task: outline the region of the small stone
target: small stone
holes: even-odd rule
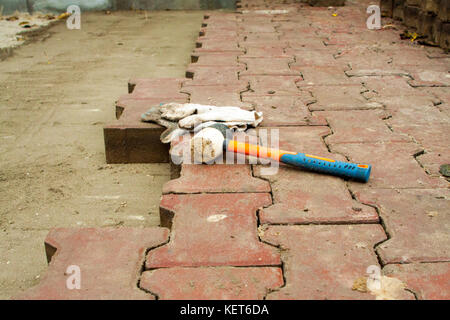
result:
[[[440,168],[439,172],[444,176],[446,177],[450,177],[450,164],[443,164],[445,165],[441,165]]]

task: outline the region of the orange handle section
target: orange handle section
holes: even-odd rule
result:
[[[231,152],[243,154],[260,158],[271,159],[276,161],[280,161],[282,155],[287,154],[291,154],[295,155],[296,153],[269,148],[236,141],[237,140],[230,140],[227,146],[227,150]]]

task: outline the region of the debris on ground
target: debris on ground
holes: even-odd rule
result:
[[[367,291],[367,278],[365,277],[361,277],[357,279],[354,282],[353,287],[352,285],[352,290],[357,291],[364,293],[368,292]]]
[[[41,13],[36,13],[32,15],[25,13],[19,13],[17,12],[0,20],[0,50],[15,47],[21,44],[26,40],[25,36],[21,34],[24,30],[22,29],[37,29],[41,27],[49,25],[54,19],[50,14],[45,15]]]
[[[446,177],[450,177],[450,164],[443,164],[445,165],[441,165],[440,168],[439,172],[444,176]]]

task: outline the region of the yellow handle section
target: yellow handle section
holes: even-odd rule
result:
[[[272,159],[276,161],[280,161],[281,156],[285,154],[291,154],[295,155],[296,153],[269,148],[236,141],[237,140],[230,140],[226,149],[231,152],[243,154],[260,158]]]

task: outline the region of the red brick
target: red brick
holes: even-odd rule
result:
[[[168,240],[168,230],[163,228],[106,228],[102,229],[88,228],[86,229],[55,229],[50,232],[45,241],[48,260],[51,259],[47,273],[39,285],[16,297],[18,299],[80,300],[105,299],[109,300],[124,299],[155,299],[153,295],[140,290],[137,285],[147,249],[161,245]],[[69,275],[65,275],[67,268],[73,265],[79,266],[81,275],[81,290],[69,290],[66,285]]]
[[[408,81],[411,86],[416,87],[433,87],[437,86],[444,87],[450,87],[450,78],[448,64],[443,63],[441,64],[437,64],[433,66],[428,66],[425,68],[421,68],[417,66],[411,66],[410,73],[414,80]]]
[[[302,87],[300,90],[310,92],[317,101],[317,102],[308,106],[311,111],[320,111],[327,110],[325,111],[354,110],[380,109],[384,106],[380,103],[368,101],[362,94],[366,89],[360,84],[356,84],[350,85],[332,87],[326,86],[318,86]]]
[[[216,53],[214,54],[193,54],[192,56],[192,60],[200,65],[205,66],[231,66],[233,67],[238,65],[238,55],[230,53]]]
[[[308,50],[307,46],[304,50],[287,49],[286,52],[287,54],[291,54],[295,56],[296,62],[290,66],[300,69],[305,66],[341,65],[345,65],[339,62],[341,61],[335,59],[333,56],[333,52],[327,49],[317,50]]]
[[[289,95],[299,93],[296,83],[302,80],[301,76],[255,76],[241,76],[240,79],[247,81],[249,81],[251,89],[258,95],[264,94]]]
[[[357,195],[363,203],[375,205],[380,209],[380,213],[386,226],[390,239],[377,247],[377,251],[384,264],[396,263],[427,262],[448,261],[450,257],[448,227],[450,220],[448,213],[450,209],[450,203],[449,199],[450,193],[448,189],[417,189],[413,190],[407,189],[400,189],[392,190],[366,190]]]
[[[276,250],[258,240],[256,210],[261,207],[271,205],[271,199],[270,194],[260,193],[247,193],[229,194],[216,194],[164,195],[161,202],[161,217],[162,225],[172,225],[172,232],[170,242],[166,245],[151,251],[147,258],[146,267],[150,269],[181,266],[186,267],[211,266],[267,266],[280,265],[280,257]]]
[[[200,81],[204,84],[208,84],[215,85],[219,84],[226,85],[230,83],[238,81],[238,74],[246,69],[244,64],[236,64],[236,66],[203,66],[197,63],[193,63],[195,64],[190,64],[186,72],[186,76],[193,79],[192,85],[199,81]]]
[[[331,150],[347,156],[353,161],[359,163],[372,164],[372,171],[370,179],[367,183],[363,184],[355,182],[350,183],[352,189],[357,190],[372,188],[422,188],[443,186],[445,183],[439,179],[428,176],[414,158],[414,154],[417,154],[421,149],[416,143],[385,142],[375,143],[341,144],[331,145]]]
[[[295,65],[290,68],[295,71],[301,72],[303,78],[303,82],[299,84],[302,86],[323,85],[344,85],[354,83],[359,83],[359,81],[349,77],[344,73],[344,67],[334,67],[304,66],[295,66]]]
[[[412,140],[407,136],[392,132],[383,120],[387,115],[383,110],[354,110],[350,112],[338,111],[315,112],[315,114],[325,117],[334,133],[326,138],[326,142],[330,144],[343,143],[379,142],[385,141],[398,142],[408,142]]]
[[[107,163],[148,163],[169,162],[169,157],[168,152],[169,148],[168,145],[162,144],[160,140],[161,133],[166,129],[161,126],[151,123],[145,123],[141,121],[141,115],[151,107],[162,103],[173,102],[178,102],[183,103],[188,102],[188,95],[179,92],[182,84],[190,81],[187,79],[138,79],[129,81],[129,94],[121,97],[117,103],[116,108],[116,117],[119,119],[109,124],[104,127],[105,152]]]
[[[198,48],[205,49],[205,50],[224,51],[238,51],[240,50],[238,46],[237,39],[237,37],[231,37],[221,38],[213,37],[215,38],[203,37],[205,38],[200,38],[197,40],[197,44]]]
[[[271,182],[274,205],[260,210],[260,223],[295,223],[299,224],[314,223],[339,223],[348,222],[369,223],[378,222],[378,215],[373,208],[362,205],[352,198],[344,180],[340,178],[281,165],[277,174],[273,175],[262,175],[261,166],[256,166],[255,171],[255,176],[261,176]],[[300,152],[341,160],[345,160],[339,155],[329,153],[321,138],[331,132],[328,127],[298,127],[294,128],[280,128],[280,149],[289,151]]]
[[[313,99],[309,94],[303,95],[282,96],[272,95],[261,95],[243,94],[242,98],[243,102],[253,103],[257,111],[262,111],[263,113],[264,119],[260,126],[265,127],[290,126],[313,125],[327,125],[325,118],[321,117],[312,116],[308,109],[307,104]]]
[[[190,102],[201,104],[221,106],[236,106],[241,107],[249,105],[241,103],[240,93],[247,90],[248,82],[242,81],[232,83],[225,85],[210,85],[206,82],[196,80],[195,85],[184,86],[181,91],[190,94]]]
[[[163,193],[228,193],[241,192],[245,193],[256,192],[270,192],[270,186],[268,182],[263,180],[252,177],[250,166],[246,165],[228,165],[224,164],[208,165],[196,165],[182,165],[181,177],[166,183],[163,188]]]
[[[241,46],[246,48],[246,54],[241,57],[250,58],[269,58],[267,57],[274,58],[292,58],[292,56],[288,55],[285,54],[285,50],[283,46],[282,45],[278,46],[264,46],[261,44],[257,44],[260,46],[254,46],[256,45],[245,47],[246,42],[241,42]]]
[[[241,56],[238,61],[245,63],[248,69],[240,73],[241,76],[250,75],[275,75],[282,76],[297,75],[300,73],[292,71],[289,67],[290,62],[291,63],[295,61],[293,59],[285,58],[272,58],[274,57],[266,58],[246,58],[245,56]]]
[[[386,238],[382,228],[378,225],[355,225],[311,226],[269,226],[262,236],[263,241],[276,245],[281,247],[284,264],[284,274],[287,284],[279,290],[268,295],[267,299],[374,299],[375,297],[368,293],[351,290],[355,280],[363,276],[367,276],[366,271],[370,265],[378,266],[377,258],[372,249],[374,245]]]
[[[182,78],[164,78],[160,79],[131,79],[129,82],[129,88],[130,94],[126,96],[121,97],[121,99],[131,99],[135,100],[148,99],[153,99],[158,98],[162,100],[169,101],[173,99],[181,99],[185,98],[185,95],[179,92],[183,84],[187,84],[190,80]]]
[[[404,96],[412,96],[417,95],[417,90],[410,86],[407,81],[409,79],[404,77],[398,76],[390,76],[388,77],[367,77],[364,81],[365,86],[368,91],[364,93],[364,96],[371,99],[380,97],[382,98]]]
[[[389,265],[383,268],[383,274],[400,279],[406,284],[407,288],[415,293],[418,299],[425,300],[450,300],[450,263],[422,263],[420,264],[411,264]]]
[[[159,299],[166,300],[262,300],[269,290],[274,290],[283,285],[283,280],[281,268],[264,267],[250,268],[218,267],[210,268],[167,268],[144,272],[140,284],[141,288],[145,289],[158,295]]]

